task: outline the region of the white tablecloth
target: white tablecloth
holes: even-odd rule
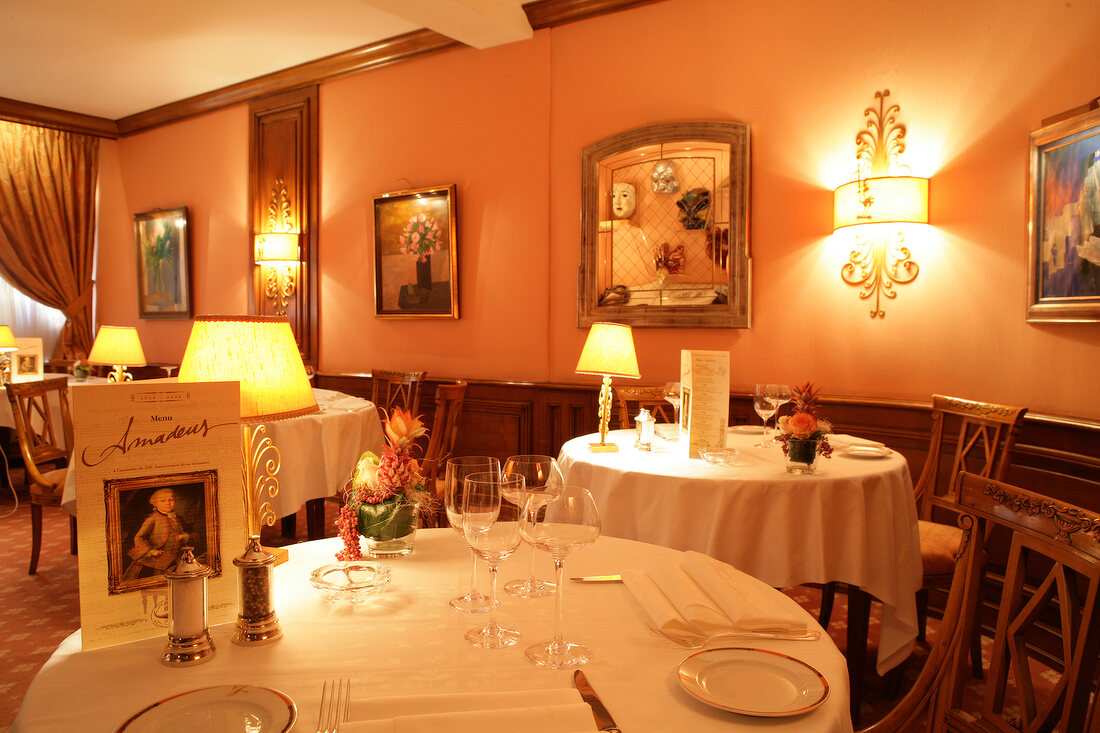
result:
[[[376,407],[371,401],[330,390],[314,388],[313,392],[320,408],[318,413],[264,424],[267,434],[280,451],[279,494],[270,501],[277,517],[295,514],[308,500],[337,494],[344,486],[362,453],[368,449],[380,453],[383,442],[382,427]],[[63,492],[62,507],[75,515],[76,505],[75,471],[69,471]]]
[[[584,436],[565,443],[558,459],[566,481],[590,489],[596,499],[606,535],[634,539],[683,550],[697,550],[724,561],[776,587],[833,581],[856,584],[884,603],[877,666],[880,675],[908,657],[917,633],[915,597],[922,578],[917,518],[908,463],[897,453],[878,459],[847,458],[837,451],[831,459],[818,458],[819,472],[809,476],[788,474],[780,445],[755,449],[762,436],[730,433],[727,445],[741,449],[743,466],[717,466],[684,457],[680,443],[657,439],[653,453],[634,449],[635,431],[612,431],[608,439],[621,447],[618,453],[592,453],[587,446],[599,436]]]
[[[6,394],[0,396],[3,405],[0,409],[0,426],[14,429],[15,424],[11,406]],[[71,409],[71,396],[73,388],[86,385],[107,384],[106,378],[89,377],[80,381],[69,374],[68,381]],[[51,395],[50,408],[53,423],[63,438],[63,432],[61,428],[61,420],[60,407],[55,399]],[[65,377],[59,374],[46,374],[43,379],[60,379]]]
[[[469,588],[469,553],[459,536],[449,528],[418,531],[416,550],[406,559],[386,561],[394,576],[386,595],[363,606],[329,605],[308,586],[309,571],[331,561],[341,542],[336,538],[290,546],[290,561],[275,569],[275,605],[285,637],[264,647],[240,647],[230,643],[232,624],[212,628],[217,654],[211,661],[191,668],[168,668],[159,663],[165,637],[81,653],[79,631],[63,642],[36,677],[26,695],[13,729],[16,733],[108,732],[146,705],[176,693],[211,685],[245,683],[277,688],[295,699],[300,713],[295,730],[314,730],[323,681],[349,676],[353,698],[422,693],[553,689],[571,687],[572,670],[553,671],[535,667],[522,656],[527,645],[552,638],[555,598],[524,600],[502,594],[498,620],[522,634],[518,646],[497,651],[472,647],[462,639],[465,631],[485,623],[486,616],[457,613],[446,602]],[[803,716],[781,719],[747,717],[714,709],[690,697],[678,684],[676,669],[691,652],[651,633],[623,583],[570,584],[565,589],[565,637],[591,646],[594,659],[583,669],[621,728],[635,733],[730,732],[762,729],[806,732],[851,731],[845,660],[827,635],[814,642],[750,640],[712,644],[770,649],[800,658],[823,673],[832,689],[824,705]],[[616,573],[624,569],[649,567],[656,559],[677,557],[677,553],[657,546],[605,537],[568,557],[566,574]],[[502,566],[501,580],[526,575],[529,549],[523,548]],[[539,572],[549,572],[548,557],[540,554]],[[797,604],[774,591],[799,614]]]

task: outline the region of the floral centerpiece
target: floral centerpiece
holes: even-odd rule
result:
[[[75,377],[80,380],[87,379],[91,372],[92,366],[88,363],[79,359],[77,359],[72,366],[72,372]]]
[[[338,560],[349,561],[363,559],[359,539],[366,538],[371,556],[391,556],[408,554],[411,550],[420,508],[433,500],[413,453],[416,440],[429,432],[420,419],[400,408],[394,408],[389,417],[383,421],[386,443],[380,456],[369,450],[362,455],[345,490],[345,502],[337,522],[340,537],[344,540],[344,548],[335,555]]]
[[[814,469],[813,464],[818,453],[829,459],[833,450],[827,436],[832,430],[831,423],[817,415],[818,398],[820,390],[815,388],[811,382],[801,385],[797,385],[792,388],[792,400],[795,405],[794,413],[778,418],[778,426],[784,454],[788,457],[788,471],[796,473],[812,473]]]

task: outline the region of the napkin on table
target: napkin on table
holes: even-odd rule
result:
[[[487,730],[522,730],[526,733],[593,733],[595,725],[591,710],[574,689],[415,695],[352,700],[351,721],[341,724],[341,733],[437,733],[442,730],[451,733],[482,733]]]
[[[886,448],[885,444],[880,442],[845,434],[828,434],[829,443],[835,448],[845,448],[851,446],[862,446],[880,448]]]

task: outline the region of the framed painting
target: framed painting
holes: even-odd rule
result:
[[[118,594],[165,584],[164,573],[175,568],[186,547],[193,547],[195,559],[211,568],[211,577],[221,577],[221,563],[218,536],[218,480],[216,471],[206,470],[186,473],[104,480],[108,566],[108,594]]]
[[[453,185],[382,194],[374,199],[374,225],[375,305],[377,318],[459,318],[456,236],[455,189]]]
[[[1028,322],[1100,322],[1100,108],[1036,130],[1030,138]]]
[[[13,367],[11,375],[13,383],[42,380],[44,376],[43,339],[35,337],[27,338],[16,338],[16,343],[19,348],[12,356]]]
[[[141,318],[189,318],[193,315],[190,270],[189,220],[187,207],[138,213],[134,217],[134,228],[137,253],[139,312]]]

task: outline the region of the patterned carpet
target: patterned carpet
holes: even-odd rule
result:
[[[5,672],[0,678],[0,733],[8,732],[27,688],[37,672],[58,644],[79,626],[79,607],[77,558],[68,553],[68,514],[58,508],[44,508],[43,548],[36,576],[27,575],[30,551],[30,517],[25,492],[21,490],[19,508],[14,514],[0,519],[0,531],[5,539],[0,548],[0,668]],[[871,671],[866,681],[861,724],[866,725],[883,716],[894,704],[885,681]],[[843,650],[846,612],[845,596],[838,595],[829,633]],[[796,587],[786,592],[816,616],[819,593],[815,588]],[[868,668],[874,670],[878,622],[877,609],[872,612]],[[906,685],[919,673],[925,650],[921,647],[906,666]],[[0,507],[0,517],[14,508],[10,491],[4,487]],[[296,539],[304,539],[306,524],[303,511],[296,519]],[[264,533],[266,545],[283,544],[274,533],[276,527]],[[326,502],[330,519],[335,520],[334,506]],[[22,475],[14,475],[16,486],[21,487]]]

